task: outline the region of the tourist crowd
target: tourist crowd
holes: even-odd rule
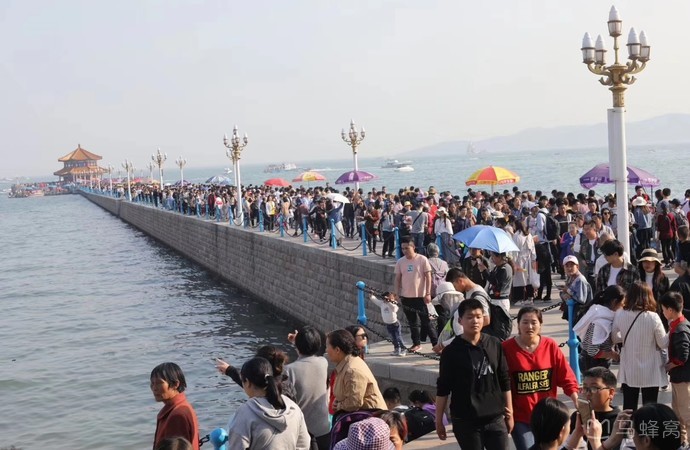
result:
[[[433,429],[445,440],[448,424],[462,449],[508,449],[510,437],[518,450],[577,447],[584,440],[590,449],[624,448],[629,437],[637,448],[675,449],[688,444],[687,428],[690,424],[690,326],[683,314],[690,306],[690,243],[688,229],[690,189],[682,201],[672,199],[669,189],[657,190],[654,203],[639,186],[630,201],[630,255],[618,240],[615,197],[598,197],[595,192],[577,194],[508,191],[492,194],[470,190],[464,197],[411,187],[395,194],[374,190],[368,193],[345,190],[348,202],[335,202],[330,189],[248,188],[243,191],[242,208],[251,225],[260,214],[268,230],[279,224],[299,232],[305,216],[309,232],[324,240],[331,218],[345,238],[355,238],[364,223],[368,248],[375,253],[378,242],[383,242],[382,257],[394,256],[393,230],[399,229],[402,257],[395,262],[395,281],[390,292],[372,296],[390,335],[394,356],[418,352],[427,338],[440,358],[436,395],[412,393],[409,406],[402,406],[400,392],[389,389],[382,393],[364,357],[368,331],[359,325],[323,334],[308,325],[287,336],[300,357],[288,365],[284,353],[272,347],[262,349],[239,370],[219,359],[217,368],[241,386],[249,399],[228,423],[228,448],[343,449],[400,449],[403,443]],[[154,448],[165,448],[166,438],[183,437],[196,449],[199,425],[184,395],[184,379],[178,367],[171,376],[165,364],[153,370],[150,383],[156,399],[166,404],[159,414]],[[576,377],[555,341],[542,333],[543,317],[534,300],[551,300],[554,273],[564,281],[556,300],[574,300],[574,328],[581,342],[582,385],[578,385]],[[201,205],[224,217],[236,209],[232,188],[204,190],[193,186],[164,192],[141,192],[155,197],[154,204],[172,204],[191,214]],[[452,235],[475,225],[487,225],[507,231],[519,251],[493,254],[457,243]],[[401,334],[400,309],[410,327],[412,344],[408,348]],[[672,408],[657,404],[659,390],[671,388]],[[556,398],[559,388],[571,399],[576,410],[574,415]],[[515,336],[508,310],[515,303],[520,305]],[[622,410],[611,403],[617,388],[623,393]],[[663,270],[672,268],[678,276],[672,284]],[[619,365],[618,377],[609,368],[615,363]]]

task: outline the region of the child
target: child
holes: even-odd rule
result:
[[[394,348],[394,352],[391,353],[392,356],[405,356],[407,352],[401,336],[401,326],[397,318],[397,314],[399,307],[397,303],[391,300],[390,294],[387,291],[383,296],[383,300],[378,298],[372,294],[370,300],[380,307],[383,321],[386,325],[388,331],[390,335]]]
[[[690,356],[690,324],[683,315],[683,298],[678,292],[668,292],[661,297],[660,301],[663,313],[669,324],[669,346],[668,351],[669,361],[666,365],[666,369],[669,373],[672,390],[672,407],[680,421],[680,429],[681,442],[686,446],[688,442],[688,426],[690,426],[690,365],[688,360]]]

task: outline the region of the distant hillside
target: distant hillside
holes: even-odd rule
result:
[[[473,141],[476,149],[490,152],[535,151],[553,149],[607,147],[607,127],[606,123],[585,126],[569,126],[550,128],[535,128],[527,129],[512,135],[496,137],[483,140]],[[690,114],[670,114],[636,122],[630,122],[626,124],[627,145],[632,146],[670,144],[690,142]],[[459,140],[439,143],[398,154],[398,157],[412,157],[422,154],[430,156],[439,156],[463,154],[467,151],[469,140]]]

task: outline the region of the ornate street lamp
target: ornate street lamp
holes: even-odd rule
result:
[[[157,166],[152,162],[154,161],[150,161],[145,167],[149,170],[149,179],[151,183],[153,180],[153,169]]]
[[[180,156],[175,160],[175,164],[179,167],[180,171],[180,187],[182,187],[184,183],[183,172],[183,167],[187,164],[187,160],[185,159],[181,156]]]
[[[112,172],[114,169],[114,167],[110,164],[108,164],[106,168],[109,175],[109,179],[110,195],[112,195],[113,188],[112,183]]]
[[[128,201],[132,201],[131,190],[131,185],[130,174],[134,172],[134,167],[131,161],[124,159],[126,160],[122,163],[122,167],[126,170],[127,174],[128,197]]]
[[[354,171],[357,172],[358,170],[358,160],[357,155],[358,151],[358,147],[365,137],[365,130],[363,127],[359,133],[353,120],[351,120],[349,132],[346,134],[345,128],[341,130],[341,137],[346,144],[352,148],[354,164]],[[355,189],[359,191],[359,182],[355,182]]]
[[[585,33],[582,44],[582,53],[583,61],[591,72],[601,77],[599,80],[602,85],[608,86],[613,95],[613,108],[608,109],[608,129],[610,177],[615,183],[615,187],[617,206],[617,227],[618,239],[622,244],[626,252],[630,253],[629,218],[627,183],[627,162],[625,132],[625,103],[624,94],[627,87],[636,81],[635,74],[641,73],[650,57],[650,49],[645,32],[641,31],[639,36],[632,27],[628,36],[628,61],[624,63],[619,60],[619,38],[622,34],[622,21],[616,7],[612,6],[609,15],[608,25],[609,35],[614,38],[614,63],[606,67],[606,52],[601,34],[594,44],[589,33]]]
[[[245,132],[243,139],[239,137],[237,125],[234,125],[232,137],[229,140],[226,133],[224,136],[223,142],[226,149],[226,156],[232,160],[234,172],[235,173],[236,203],[235,209],[237,222],[235,222],[242,225],[243,221],[242,194],[239,162],[241,158],[241,152],[248,143],[248,136]]]
[[[160,148],[158,148],[157,153],[152,155],[151,158],[153,162],[157,165],[159,169],[160,187],[162,190],[163,188],[163,176],[162,167],[164,163],[167,159],[167,153],[161,153]]]

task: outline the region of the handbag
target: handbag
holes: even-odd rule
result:
[[[622,346],[624,346],[631,329],[639,317],[644,311],[640,311],[635,318],[628,329],[626,333],[623,341]]]

